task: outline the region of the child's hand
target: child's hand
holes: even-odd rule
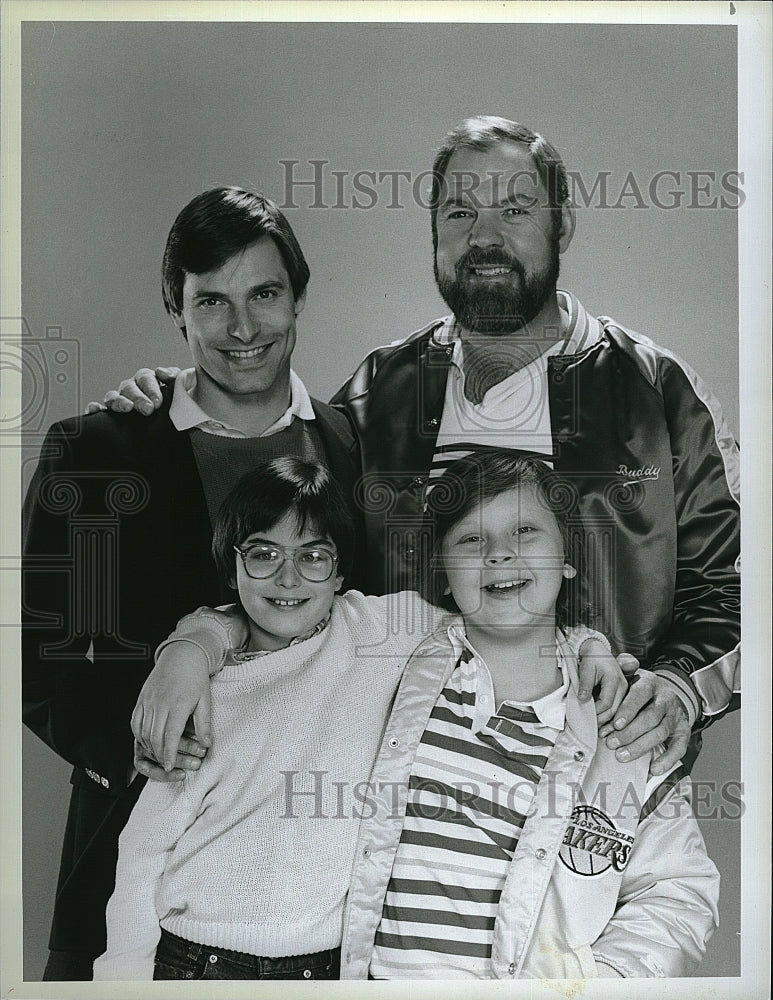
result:
[[[202,746],[193,735],[188,736],[183,735],[179,743],[176,757],[173,768],[168,772],[138,740],[134,740],[134,768],[141,774],[155,781],[170,782],[183,780],[187,771],[196,771],[201,765],[201,761],[207,752],[207,748]]]
[[[590,638],[585,640],[580,648],[578,661],[579,677],[579,699],[586,702],[597,688],[596,713],[599,726],[610,721],[628,690],[627,675],[632,675],[638,668],[638,661],[630,654],[622,653],[616,658],[599,639]]]
[[[135,744],[135,765],[138,771],[150,777],[158,777],[152,766],[147,766],[154,761],[163,766],[165,772],[172,774],[175,766],[179,769],[194,769],[179,762],[178,750],[187,755],[204,756],[196,753],[196,747],[204,751],[211,745],[210,722],[211,709],[209,663],[204,651],[191,642],[175,641],[165,646],[160,652],[156,666],[147,679],[140,693],[131,721],[134,737],[143,753],[139,755]],[[196,743],[187,738],[181,745],[181,738],[191,715]],[[182,775],[172,776],[178,781]]]
[[[607,746],[616,751],[615,756],[622,761],[633,760],[654,749],[650,770],[653,775],[664,774],[682,758],[686,752],[691,733],[685,706],[668,680],[649,671],[640,671],[633,679],[628,693],[611,722],[600,729],[600,736],[606,737]]]

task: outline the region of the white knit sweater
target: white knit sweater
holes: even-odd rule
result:
[[[423,618],[416,632],[390,629],[389,622],[406,621],[405,595],[374,598],[351,592],[335,599],[330,623],[323,632],[294,646],[238,663],[231,656],[212,682],[212,747],[200,769],[178,783],[148,782],[121,836],[115,891],[107,907],[108,950],[94,962],[95,980],[152,979],[154,955],[162,927],[188,940],[262,956],[285,956],[317,952],[340,945],[343,909],[351,872],[364,790],[379,746],[389,708],[407,658],[420,639],[438,623],[439,610],[421,602]]]
[[[419,642],[449,616],[412,593],[370,598],[353,590],[334,600],[330,624],[320,633],[293,646],[240,662],[229,654],[222,669],[212,678],[212,746],[199,770],[174,783],[148,782],[120,838],[115,891],[107,906],[107,950],[94,964],[94,980],[147,980],[153,978],[153,962],[161,927],[187,940],[261,956],[292,956],[340,946],[343,913],[365,793],[390,706],[407,659]],[[208,646],[217,649],[226,629],[200,617]],[[600,634],[578,627],[568,636],[575,651],[586,638]]]

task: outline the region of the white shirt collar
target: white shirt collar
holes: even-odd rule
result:
[[[201,408],[191,394],[197,385],[195,368],[183,370],[175,381],[174,391],[169,413],[170,419],[176,429],[182,431],[197,428],[205,432],[218,436],[245,438],[249,436],[239,429],[212,418]],[[310,397],[304,383],[292,369],[290,375],[290,404],[285,412],[269,427],[261,433],[260,437],[270,436],[288,427],[296,417],[305,420],[314,420],[315,416]]]
[[[565,727],[567,698],[570,687],[570,672],[565,653],[565,644],[560,639],[560,633],[556,630],[556,657],[562,680],[561,685],[547,694],[533,702],[507,701],[506,704],[522,709],[530,707],[542,724],[560,731]],[[490,673],[485,663],[467,638],[463,624],[456,622],[448,626],[448,636],[458,659],[464,647],[471,652],[478,671],[477,692],[484,695],[488,693],[496,709],[501,702],[497,702]]]

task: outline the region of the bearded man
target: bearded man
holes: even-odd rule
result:
[[[364,472],[360,493],[368,525],[368,561],[374,593],[413,587],[422,546],[431,546],[422,515],[426,493],[450,461],[481,447],[506,446],[546,460],[574,484],[585,535],[589,608],[596,613],[593,625],[609,636],[614,649],[632,652],[651,673],[634,686],[618,712],[630,725],[607,740],[624,760],[638,755],[653,739],[641,734],[660,717],[663,740],[676,727],[667,752],[654,759],[653,771],[660,773],[682,756],[692,759],[700,743],[686,753],[687,727],[701,728],[738,703],[740,622],[738,450],[712,393],[690,367],[671,352],[608,318],[592,318],[572,294],[557,289],[560,257],[571,241],[575,222],[564,164],[555,148],[537,133],[506,119],[484,116],[465,120],[447,136],[435,159],[430,203],[437,284],[453,315],[437,320],[404,341],[372,352],[332,401],[346,406],[358,432]],[[674,722],[683,709],[687,725]]]

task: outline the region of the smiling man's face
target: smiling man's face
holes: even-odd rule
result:
[[[268,397],[288,395],[291,356],[296,342],[296,318],[303,308],[306,293],[295,299],[288,273],[276,244],[270,236],[264,236],[237,253],[216,270],[199,274],[187,273],[184,280],[181,313],[172,316],[177,326],[185,328],[197,375],[200,404],[207,409],[203,399],[217,395]]]
[[[451,156],[444,176],[445,190],[437,209],[437,242],[434,273],[442,296],[464,328],[477,333],[498,334],[516,332],[535,320],[555,295],[559,258],[571,238],[568,207],[559,215],[553,213],[533,158],[523,143],[504,141],[485,151],[462,147]]]

